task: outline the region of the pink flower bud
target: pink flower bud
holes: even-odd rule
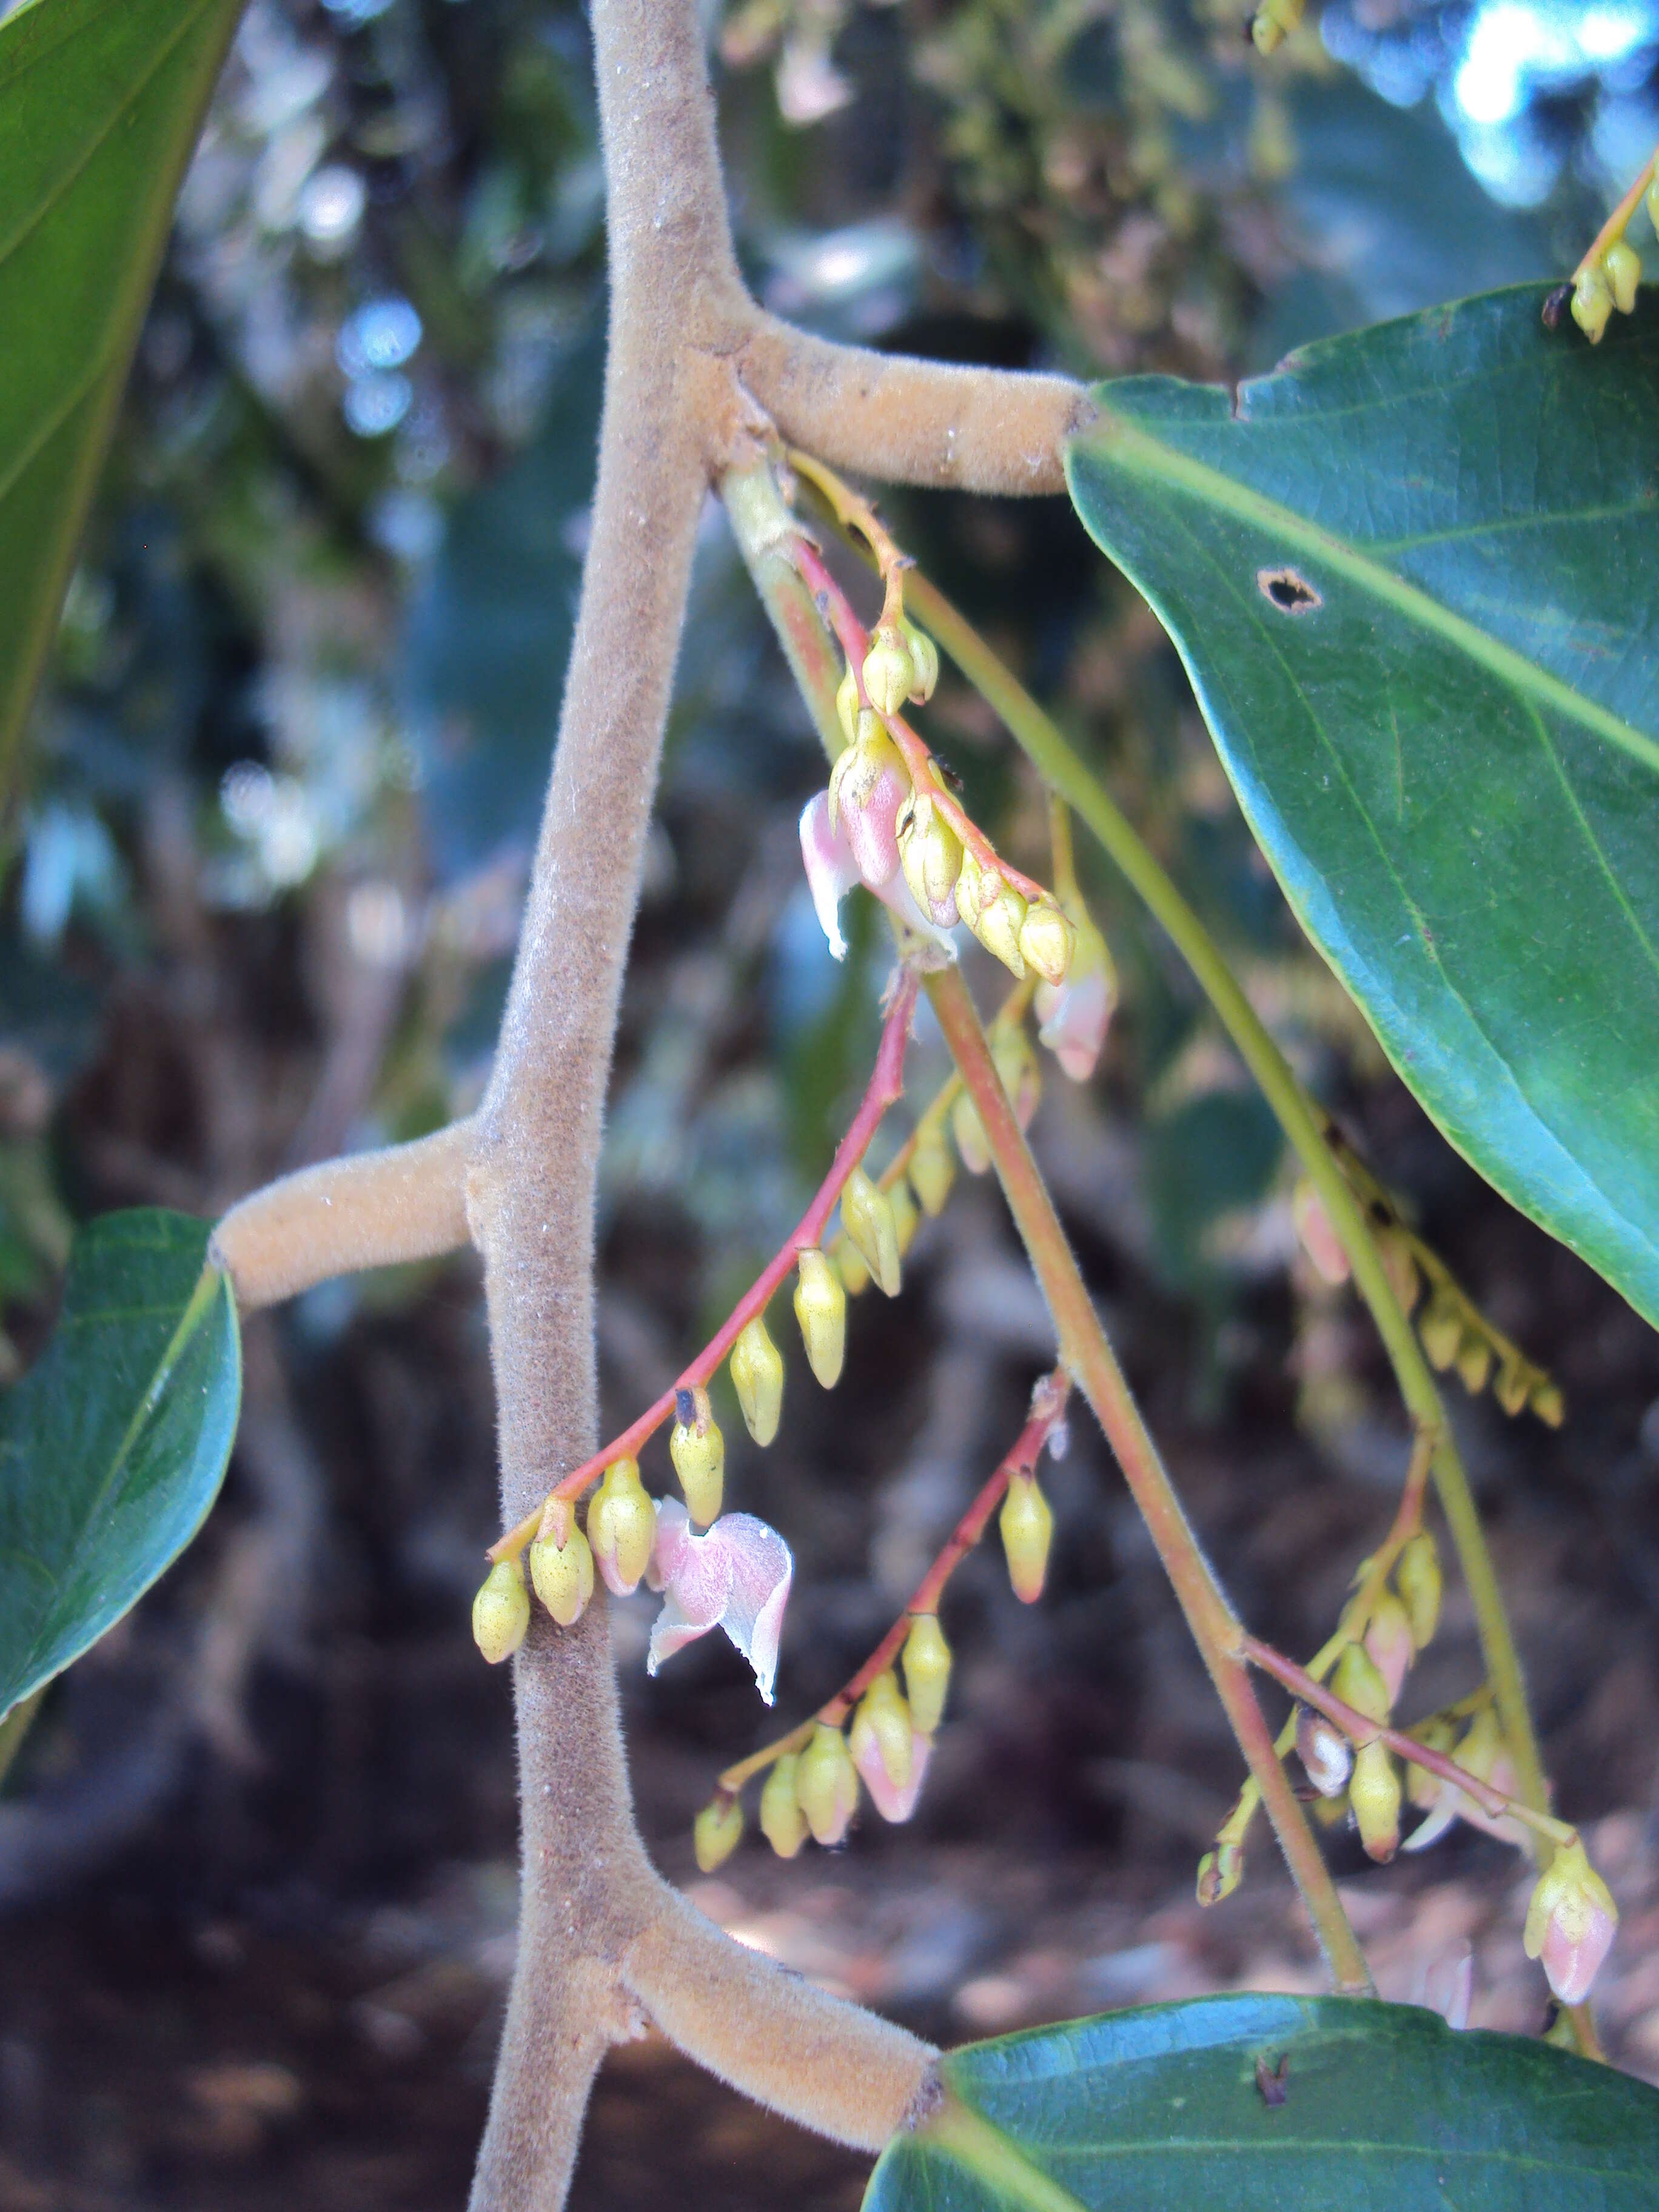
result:
[[[842,754],[832,772],[830,788],[831,821],[846,839],[863,881],[872,889],[880,889],[900,870],[897,825],[900,811],[910,797],[912,786],[901,754],[875,715],[866,714],[860,717],[859,734],[854,744]]]
[[[1351,1271],[1349,1258],[1322,1200],[1312,1183],[1304,1177],[1297,1182],[1292,1198],[1292,1217],[1300,1243],[1320,1276],[1334,1286],[1346,1283]]]
[[[1548,1869],[1540,1877],[1529,1904],[1522,1942],[1528,1957],[1541,1960],[1553,1994],[1561,2003],[1570,2005],[1583,2002],[1611,1947],[1618,1918],[1617,1908],[1606,1885],[1589,1863],[1581,1841],[1559,1847]]]
[[[1060,986],[1040,985],[1036,998],[1040,1042],[1054,1053],[1064,1073],[1073,1082],[1085,1083],[1093,1073],[1111,1018],[1116,999],[1115,979],[1103,968],[1085,966],[1082,937],[1067,981]]]
[[[741,1513],[724,1515],[699,1536],[680,1501],[668,1498],[658,1507],[656,1541],[647,1578],[665,1601],[652,1630],[647,1661],[648,1674],[686,1644],[719,1626],[752,1667],[763,1700],[771,1705],[781,1627],[793,1576],[793,1557],[783,1538],[756,1516]]]
[[[907,1823],[915,1811],[933,1747],[932,1739],[914,1729],[910,1736],[908,1769],[902,1784],[893,1783],[875,1731],[870,1729],[860,1730],[855,1723],[850,1741],[853,1759],[878,1811],[889,1823]]]

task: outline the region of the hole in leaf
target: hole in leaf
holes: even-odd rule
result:
[[[1258,588],[1280,611],[1295,615],[1314,611],[1323,605],[1319,592],[1292,568],[1258,571],[1256,579]]]

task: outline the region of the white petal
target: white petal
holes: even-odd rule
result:
[[[702,1540],[705,1547],[718,1541],[730,1564],[730,1590],[721,1620],[729,1638],[752,1666],[763,1701],[772,1704],[782,1620],[793,1579],[793,1556],[783,1537],[756,1516],[738,1512],[720,1517]]]
[[[799,830],[804,864],[817,915],[834,958],[844,960],[848,948],[839,926],[838,911],[841,897],[861,878],[849,844],[842,830],[830,825],[829,793],[821,791],[808,803],[800,817]]]

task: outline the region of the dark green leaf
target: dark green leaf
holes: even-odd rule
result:
[[[1651,294],[1593,350],[1571,326],[1544,330],[1539,289],[1491,295],[1313,346],[1237,393],[1147,377],[1096,387],[1101,416],[1067,454],[1072,496],[1090,532],[1146,595],[1178,646],[1247,816],[1303,924],[1366,1012],[1396,1066],[1449,1136],[1506,1195],[1598,1267],[1651,1320],[1659,1321],[1659,305]]]
[[[206,1264],[209,1224],[158,1208],[103,1216],[76,1237],[58,1329],[37,1364],[0,1403],[0,1714],[70,1663],[131,1607],[192,1539],[216,1495],[234,1440],[240,1392],[240,1340],[231,1292],[223,1274]]]
[[[941,2062],[945,2100],[922,2126],[889,2144],[866,2194],[865,2212],[1632,2212],[1659,2204],[1659,2091],[1534,2040],[1480,2032],[1455,2033],[1432,2012],[1370,2002],[1242,1994],[1123,2012],[969,2046]]]
[[[31,0],[0,23],[0,114],[4,119],[0,176],[0,331],[4,332],[5,375],[0,381],[0,782],[50,647],[77,540],[113,423],[125,374],[167,233],[173,203],[243,0]]]

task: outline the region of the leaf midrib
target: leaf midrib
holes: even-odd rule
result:
[[[1407,621],[1453,645],[1499,680],[1540,702],[1659,775],[1659,743],[1376,560],[1315,522],[1149,434],[1103,405],[1095,422],[1067,447],[1068,475],[1075,456],[1083,453],[1140,480],[1167,485],[1267,534],[1274,534],[1299,554],[1319,560]],[[1318,617],[1285,615],[1286,621]]]

